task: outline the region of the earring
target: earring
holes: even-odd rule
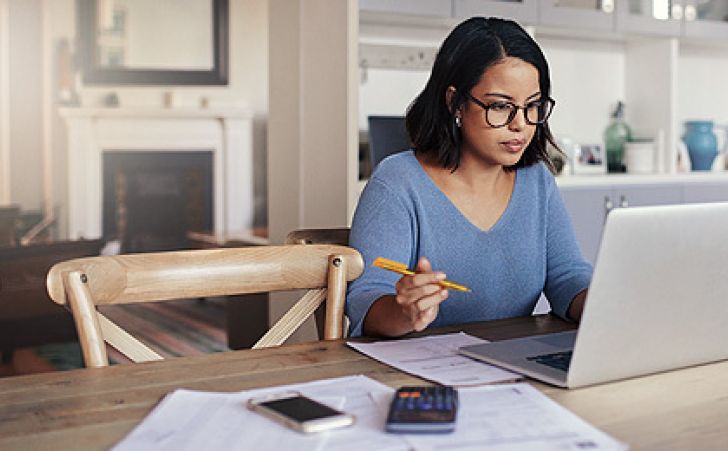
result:
[[[455,125],[459,128],[463,127],[462,126],[462,121],[460,116],[455,116]]]

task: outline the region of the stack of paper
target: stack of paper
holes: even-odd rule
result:
[[[400,370],[444,385],[467,386],[517,380],[522,377],[518,374],[483,363],[458,354],[458,348],[463,346],[488,343],[484,340],[461,332],[450,334],[431,336],[411,339],[391,340],[368,343],[347,342],[347,345],[375,359]]]

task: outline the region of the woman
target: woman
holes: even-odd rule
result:
[[[472,18],[455,27],[439,50],[427,85],[410,106],[405,121],[414,149],[385,158],[377,167],[363,192],[353,220],[350,243],[364,255],[366,272],[348,288],[347,313],[352,322],[352,335],[398,336],[429,327],[529,315],[543,291],[556,314],[566,319],[579,320],[593,268],[583,259],[551,172],[545,145],[553,142],[547,121],[553,106],[547,62],[536,42],[515,22],[503,19]],[[402,277],[370,265],[379,256],[415,266],[417,274]],[[467,293],[446,290],[438,283],[447,277],[472,289]]]

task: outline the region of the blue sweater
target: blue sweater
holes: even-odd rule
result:
[[[481,230],[469,221],[433,182],[410,150],[391,156],[380,162],[363,191],[353,219],[349,243],[364,256],[365,270],[361,277],[351,283],[348,290],[346,312],[351,321],[351,336],[361,335],[364,319],[373,302],[382,296],[395,293],[394,285],[401,275],[370,266],[377,256],[405,263],[412,269],[421,255],[429,258],[434,270],[445,272],[448,279],[465,285],[473,290],[468,293],[449,290],[449,297],[440,306],[438,315],[431,327],[530,315],[542,292],[546,295],[555,314],[564,317],[574,296],[590,284],[592,269],[582,256],[574,235],[573,229],[552,175],[542,163],[518,170],[510,201],[502,216],[488,231]]]

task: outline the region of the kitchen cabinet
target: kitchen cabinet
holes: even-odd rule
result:
[[[682,185],[676,182],[655,184],[626,184],[614,185],[608,184],[592,186],[559,186],[561,195],[567,210],[571,217],[576,237],[585,258],[591,263],[595,263],[601,239],[604,223],[609,212],[616,208],[627,208],[631,206],[644,206],[674,204],[679,204],[682,200]]]
[[[518,21],[523,24],[535,24],[538,20],[539,0],[395,0],[359,0],[359,9],[363,12],[402,14],[416,16],[426,16],[444,18],[450,18],[454,17],[460,20],[475,16],[484,16],[507,17]]]
[[[683,6],[683,28],[682,32],[683,36],[688,37],[707,39],[713,39],[718,42],[728,40],[728,2],[725,0],[682,0]]]
[[[579,180],[557,179],[561,195],[574,227],[576,238],[579,243],[585,258],[591,263],[595,263],[600,243],[603,226],[609,212],[616,208],[626,208],[638,206],[647,206],[705,202],[728,202],[728,176],[721,174],[686,174],[674,176],[652,176],[660,178],[650,183],[648,176],[638,177],[625,176],[610,180]]]
[[[712,202],[724,202],[728,201],[728,181],[699,181],[701,182],[686,183],[683,187],[683,203],[689,203]]]
[[[486,16],[509,17],[525,25],[530,25],[535,24],[538,20],[538,0],[454,0],[453,8],[454,16],[458,19],[464,19],[474,16]]]
[[[616,7],[617,16],[616,20],[617,31],[634,34],[658,36],[695,38],[706,39],[725,40],[728,36],[728,3],[724,0],[675,0],[671,2],[656,0],[617,0]]]
[[[359,0],[359,10],[363,12],[385,13],[389,13],[447,18],[452,17],[452,0],[398,0],[394,1],[390,0]]]
[[[616,7],[616,19],[617,31],[621,32],[655,36],[674,37],[679,37],[681,33],[683,11],[682,6],[676,2],[672,5],[668,2],[657,0],[617,0]]]
[[[614,31],[616,26],[614,13],[615,7],[614,0],[541,0],[539,7],[539,24],[549,26],[583,29],[593,31],[605,31],[609,32]]]
[[[723,40],[728,39],[728,1],[722,0],[625,0],[398,0],[359,0],[359,11],[366,13],[389,13],[410,16],[418,16],[449,19],[453,17],[460,20],[474,16],[492,16],[513,18],[523,24],[550,27],[557,30],[582,30],[589,33],[598,32],[619,32],[628,34],[664,37],[682,37]]]
[[[600,186],[596,187],[560,187],[560,192],[566,208],[570,215],[578,243],[585,258],[593,264],[596,258],[603,226],[607,213],[613,206],[613,188],[609,186]]]

